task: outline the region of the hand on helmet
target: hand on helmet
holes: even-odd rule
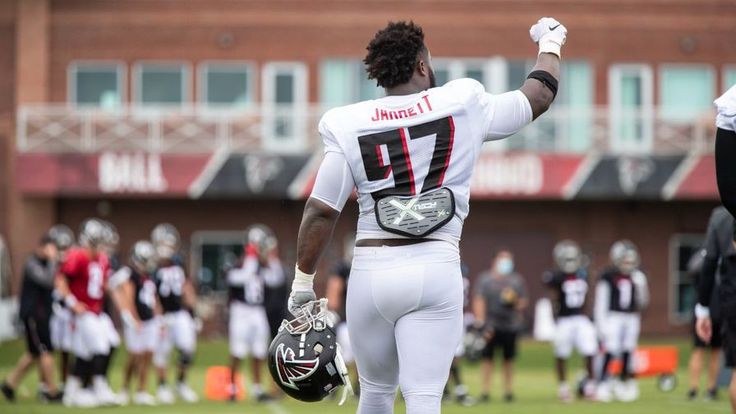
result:
[[[316,295],[313,289],[313,284],[314,274],[307,274],[300,270],[297,265],[295,268],[295,277],[292,286],[291,292],[286,306],[291,314],[297,317],[303,313],[302,307],[308,303],[316,300]]]

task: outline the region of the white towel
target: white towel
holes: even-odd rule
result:
[[[716,119],[716,125],[718,128],[736,131],[736,84],[729,89],[720,97],[714,101],[718,112]]]

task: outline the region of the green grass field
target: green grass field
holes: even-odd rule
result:
[[[516,377],[516,402],[510,404],[499,402],[500,391],[492,395],[491,403],[468,407],[463,407],[453,403],[443,404],[443,413],[462,413],[471,414],[501,412],[505,414],[537,413],[552,414],[558,413],[575,414],[579,413],[614,414],[641,414],[664,413],[670,414],[713,413],[729,413],[726,393],[722,389],[720,402],[688,402],[685,398],[686,387],[685,368],[689,354],[689,346],[684,340],[666,341],[661,340],[656,343],[675,343],[680,349],[679,385],[672,393],[659,392],[654,378],[641,379],[641,399],[633,403],[617,403],[603,404],[580,401],[572,404],[562,404],[556,400],[556,385],[552,368],[553,364],[549,345],[526,341],[522,342]],[[235,403],[204,401],[194,405],[178,404],[169,406],[147,407],[133,406],[84,410],[69,409],[62,406],[41,404],[35,400],[37,377],[35,370],[24,380],[19,390],[18,402],[12,405],[0,399],[0,414],[43,414],[81,412],[114,414],[143,414],[147,413],[166,414],[192,413],[201,414],[225,414],[229,413],[250,414],[354,413],[358,403],[353,399],[340,408],[335,401],[312,404],[301,403],[285,398],[275,403],[259,404],[250,401]],[[208,366],[225,364],[228,357],[227,344],[222,341],[200,342],[195,366],[191,375],[192,386],[199,392],[203,392],[205,371]],[[0,378],[7,374],[24,348],[21,341],[0,344]],[[478,395],[479,375],[478,365],[464,365],[463,375],[473,395]],[[115,356],[115,365],[111,374],[113,388],[118,389],[121,379],[121,366],[125,357],[122,352]],[[403,403],[397,399],[396,413],[404,413]],[[496,381],[493,388],[500,390],[500,384]],[[576,363],[571,371],[576,371],[580,365]]]

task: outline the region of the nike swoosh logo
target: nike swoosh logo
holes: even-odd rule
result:
[[[552,27],[548,27],[549,30],[552,31],[559,27],[562,24],[557,24],[559,25],[556,25]]]

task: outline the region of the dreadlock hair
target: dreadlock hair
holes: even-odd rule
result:
[[[409,81],[418,63],[418,55],[425,49],[424,40],[424,34],[422,28],[412,22],[398,21],[400,22],[389,22],[385,28],[377,32],[367,47],[368,52],[364,60],[369,79],[376,79],[378,86],[385,88],[391,88]]]

